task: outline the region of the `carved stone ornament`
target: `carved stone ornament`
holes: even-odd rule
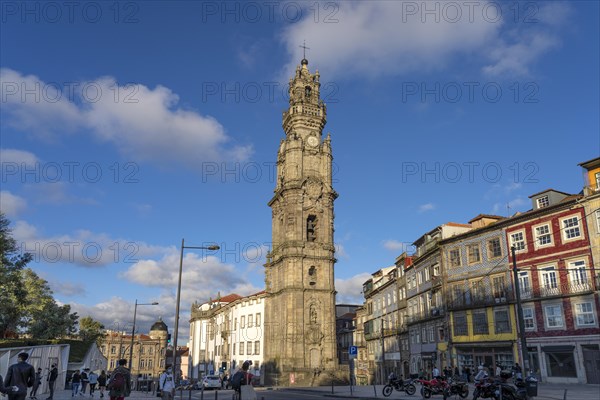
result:
[[[318,324],[310,324],[308,329],[307,330],[307,340],[310,344],[314,344],[316,345],[321,343],[324,337],[324,334],[322,333],[320,328]]]
[[[305,191],[306,189],[306,193],[311,200],[315,200],[321,196],[322,192],[322,185],[320,182],[313,180],[309,180],[306,184]]]

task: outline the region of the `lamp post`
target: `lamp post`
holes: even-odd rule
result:
[[[132,326],[131,342],[129,352],[129,367],[132,372],[133,372],[132,358],[133,352],[134,341],[135,327],[136,322],[137,306],[142,305],[156,305],[160,304],[158,302],[146,303],[138,303],[136,298],[134,310],[133,328]]]
[[[175,323],[174,332],[173,349],[172,353],[173,357],[173,372],[176,379],[177,379],[178,370],[177,359],[177,352],[178,330],[179,321],[180,305],[180,299],[181,285],[182,275],[183,259],[184,249],[199,249],[210,250],[215,251],[220,249],[219,245],[201,246],[185,246],[185,241],[182,239],[180,255],[180,259],[178,280],[178,284],[176,300],[176,308]]]

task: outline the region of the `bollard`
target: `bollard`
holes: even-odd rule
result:
[[[215,390],[215,400],[218,400],[218,390]]]
[[[373,384],[374,393],[375,397],[377,397],[377,393],[376,386],[377,385]]]
[[[563,400],[567,400],[567,389],[564,390]]]

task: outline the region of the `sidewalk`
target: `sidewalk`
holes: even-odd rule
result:
[[[600,399],[600,385],[582,384],[553,384],[541,383],[538,387],[538,396],[534,398],[537,400],[561,400],[565,399],[565,389],[566,391],[566,400],[595,400]],[[386,399],[382,394],[383,385],[369,386],[354,386],[351,394],[349,386],[334,386],[332,394],[332,386],[326,386],[306,388],[280,388],[279,390],[292,392],[296,391],[320,393],[324,396],[331,397],[365,399]],[[394,391],[388,399],[417,400],[423,400],[419,393],[419,386],[415,395],[410,396],[403,392]],[[473,388],[470,384],[468,400],[472,398]],[[434,396],[431,400],[442,400],[442,396]]]
[[[363,399],[378,399],[424,400],[418,393],[410,396],[403,392],[394,392],[387,398],[383,397],[382,392],[383,385],[369,386],[354,386],[351,394],[349,386],[334,386],[333,395],[331,386],[283,388],[255,388],[257,392],[257,398],[261,398],[263,393],[267,397],[266,391],[284,391],[290,394],[289,398],[293,399],[293,392],[299,392],[319,394],[325,397]],[[538,387],[538,395],[534,400],[564,400],[566,391],[566,400],[600,400],[600,385],[582,384],[555,384],[541,383]],[[89,395],[72,397],[70,390],[59,390],[55,392],[54,400],[61,400],[92,399]],[[151,392],[139,392],[135,391],[126,399],[159,399]],[[218,392],[218,398],[229,399],[231,390]],[[48,392],[37,396],[38,400],[45,400],[48,396]],[[199,399],[200,391],[192,391],[192,398]],[[471,400],[474,386],[470,385],[469,395],[466,400]],[[442,400],[442,396],[434,396],[430,400]],[[188,392],[184,390],[183,399],[188,399]],[[97,400],[101,396],[97,392],[93,398]],[[214,398],[214,392],[208,392],[213,397],[204,397],[210,399]],[[110,400],[106,393],[102,400]],[[174,399],[179,400],[179,392]]]

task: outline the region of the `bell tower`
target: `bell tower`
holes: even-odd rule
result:
[[[272,210],[272,251],[268,254],[265,266],[265,275],[267,298],[265,305],[265,371],[267,380],[277,379],[280,385],[317,383],[321,372],[337,369],[335,326],[334,247],[333,204],[338,195],[332,187],[332,156],[330,135],[323,139],[322,131],[326,123],[326,106],[320,97],[320,76],[318,70],[312,75],[308,68],[308,61],[304,58],[289,83],[289,108],[283,112],[282,126],[286,136],[281,141],[277,157],[277,181],[273,196],[268,204]]]

